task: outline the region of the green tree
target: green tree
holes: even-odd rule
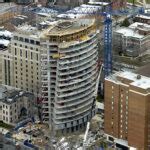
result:
[[[128,27],[130,24],[129,20],[127,18],[122,22],[121,26],[123,26]]]

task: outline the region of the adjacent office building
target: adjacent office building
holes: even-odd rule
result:
[[[40,85],[40,41],[37,28],[32,27],[27,25],[23,25],[25,26],[18,27],[14,33],[12,38],[11,41],[9,50],[6,51],[3,55],[3,80],[3,84],[12,86],[37,94],[39,93]]]
[[[116,145],[119,146],[124,146],[124,148],[128,148],[130,149],[134,148],[140,150],[149,150],[150,148],[150,79],[149,77],[141,76],[141,75],[129,72],[119,72],[105,79],[105,110],[104,129],[109,141],[113,141],[118,144]]]

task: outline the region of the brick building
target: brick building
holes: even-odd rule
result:
[[[133,73],[129,72],[122,72],[112,75],[112,76],[105,79],[105,109],[104,128],[106,134],[108,138],[108,140],[115,142],[117,146],[124,146],[124,149],[129,149],[134,148],[140,150],[146,150],[150,149],[150,78]]]

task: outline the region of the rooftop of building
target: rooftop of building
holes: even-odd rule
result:
[[[42,7],[37,7],[33,9],[32,10],[32,11],[39,15],[47,17],[54,15],[57,15],[58,13],[58,11],[54,9],[50,8]]]
[[[110,4],[110,2],[101,2],[89,1],[88,4],[95,5],[106,6]]]
[[[66,12],[62,13],[56,17],[63,18],[80,18],[93,14],[91,13],[95,13],[101,10],[102,10],[102,6],[91,5],[85,4],[83,4],[78,7],[76,7]]]
[[[136,22],[132,24],[128,27],[122,27],[115,30],[115,32],[123,35],[126,37],[132,37],[140,39],[144,38],[146,36],[148,35],[146,35],[140,34],[139,31],[142,30],[147,32],[148,31],[149,33],[150,29],[150,25],[149,25],[145,23],[142,23]]]
[[[17,101],[19,97],[26,96],[33,96],[33,94],[31,94],[31,93],[20,90],[15,89],[6,87],[4,86],[0,86],[0,101],[7,104],[11,104]]]
[[[110,80],[117,83],[122,83],[121,80],[118,80],[117,77],[119,77],[130,80],[132,82],[129,84],[140,88],[145,90],[150,89],[150,78],[145,76],[142,76],[142,75],[127,71],[123,71],[125,72],[118,72],[108,77],[106,80]]]
[[[6,12],[10,9],[16,6],[16,4],[11,2],[12,3],[0,3],[0,14]]]
[[[29,36],[27,37],[35,38],[39,39],[43,33],[44,30],[45,32],[48,28],[56,25],[58,21],[56,18],[49,18],[45,20],[40,22],[40,23],[35,24],[31,25],[30,25],[27,23],[20,25],[16,27],[15,28],[14,36],[17,32],[17,34],[21,34]]]
[[[62,20],[55,24],[50,28],[49,27],[48,34],[48,35],[53,36],[51,35],[56,35],[58,36],[70,34],[81,31],[91,26],[95,23],[95,20],[93,19],[80,19],[78,20]]]
[[[144,37],[144,35],[139,34],[138,31],[135,30],[131,28],[127,27],[122,27],[120,28],[115,30],[115,33],[117,33],[121,34],[126,37],[133,37],[139,39],[145,38]]]
[[[139,68],[135,71],[135,73],[140,74],[142,75],[150,78],[150,63],[147,64]]]
[[[0,45],[4,45],[2,46],[7,47],[9,45],[10,41],[9,40],[1,39],[0,40]]]
[[[132,24],[129,26],[129,28],[133,29],[137,29],[135,28],[140,29],[150,31],[150,25],[144,23],[136,22]]]
[[[8,46],[10,42],[11,37],[12,39],[13,34],[10,32],[4,29],[4,27],[0,27],[0,51],[2,49],[3,51],[3,47],[8,47]]]
[[[143,18],[141,19],[146,19],[150,20],[150,16],[144,15],[138,15],[135,17]]]
[[[27,35],[30,37],[35,38],[40,38],[40,36],[41,32],[37,29],[39,28],[26,24],[16,27],[16,33],[19,33]]]
[[[0,38],[2,36],[6,37],[10,37],[11,38],[13,34],[10,32],[4,29],[4,27],[1,27],[0,30]]]

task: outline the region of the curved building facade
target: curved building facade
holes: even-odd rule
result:
[[[43,107],[43,121],[46,122],[52,123],[55,130],[60,130],[63,132],[72,132],[78,130],[86,125],[86,124],[91,118],[95,113],[95,95],[96,85],[98,74],[98,34],[95,28],[95,21],[90,19],[80,20],[75,21],[63,21],[58,23],[54,26],[49,29],[41,41],[43,46],[42,63],[42,85]]]

